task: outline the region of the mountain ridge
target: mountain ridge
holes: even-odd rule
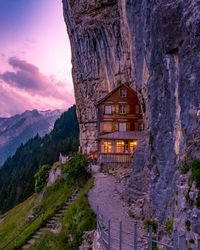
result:
[[[52,130],[55,122],[61,115],[64,112],[61,110],[53,110],[39,111],[36,109],[32,110],[27,110],[21,114],[17,114],[8,118],[0,117],[0,166],[4,163],[8,157],[12,156],[20,145],[20,144],[25,143],[31,138],[32,138],[37,134],[43,136],[48,133]]]

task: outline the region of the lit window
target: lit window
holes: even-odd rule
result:
[[[126,89],[120,89],[120,97],[126,97]]]
[[[120,114],[126,114],[126,106],[124,105],[120,105]]]
[[[124,132],[126,131],[126,123],[119,123],[119,131]]]
[[[134,151],[134,147],[137,145],[137,141],[132,141],[134,142],[130,142],[130,152],[132,153]]]
[[[117,142],[117,150],[116,148],[117,153],[123,153],[125,150],[125,146],[123,141],[119,142]]]
[[[105,114],[111,114],[111,106],[105,106]]]
[[[104,142],[104,152],[107,153],[111,153],[112,149],[112,143],[110,142]]]

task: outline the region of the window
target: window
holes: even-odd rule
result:
[[[113,128],[113,123],[111,122],[103,122],[101,126],[102,128],[102,133],[103,131],[106,132],[112,132]]]
[[[112,149],[112,143],[110,142],[104,142],[104,153],[111,153]]]
[[[111,106],[105,106],[105,114],[111,114]]]
[[[134,142],[130,142],[130,152],[133,153],[134,149],[134,148],[137,144],[137,141],[132,141]]]
[[[119,131],[124,132],[126,131],[126,123],[119,123]]]
[[[126,89],[120,89],[120,97],[126,97]]]
[[[124,146],[124,142],[122,140],[121,142],[117,142],[117,148],[116,149],[117,153],[123,153],[125,148]]]
[[[124,105],[120,105],[120,114],[126,114],[126,106]]]

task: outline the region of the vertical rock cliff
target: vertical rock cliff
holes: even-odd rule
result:
[[[64,16],[71,44],[73,69],[72,69],[78,117],[80,125],[80,139],[82,148],[84,152],[94,151],[97,146],[96,112],[95,103],[117,85],[124,82],[130,85],[138,94],[141,104],[145,123],[146,135],[141,141],[134,156],[133,165],[133,171],[129,185],[124,193],[124,198],[131,198],[138,216],[146,218],[151,217],[157,219],[160,224],[164,224],[166,220],[173,218],[175,227],[185,231],[185,220],[191,220],[191,233],[195,233],[196,241],[200,232],[200,210],[187,204],[184,197],[188,190],[187,176],[180,176],[180,161],[184,159],[187,148],[186,144],[190,139],[195,146],[199,144],[200,96],[200,79],[199,75],[200,69],[200,4],[199,0],[116,0],[63,0]],[[200,158],[198,149],[194,147],[196,153],[195,157]],[[189,231],[186,237],[191,237]],[[195,195],[197,190],[193,187]]]

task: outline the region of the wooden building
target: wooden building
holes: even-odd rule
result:
[[[137,141],[144,127],[139,101],[137,95],[135,91],[125,84],[121,84],[114,89],[107,95],[97,103],[98,115],[98,119],[97,123],[98,129],[98,158],[100,162],[130,162],[133,151],[138,142]]]

